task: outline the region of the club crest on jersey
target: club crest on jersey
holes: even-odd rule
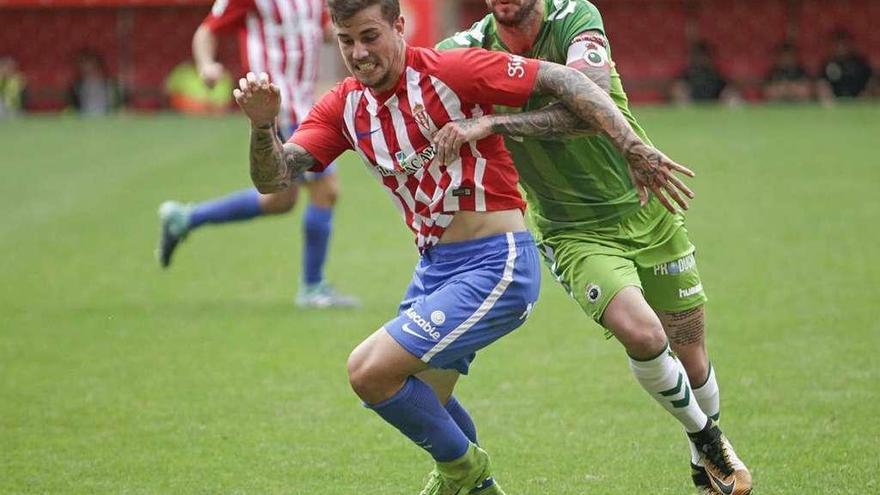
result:
[[[596,303],[601,296],[601,289],[597,284],[590,283],[587,287],[585,293],[587,300],[591,303]]]
[[[416,104],[412,110],[412,116],[424,134],[432,135],[437,131],[436,127],[422,104]]]

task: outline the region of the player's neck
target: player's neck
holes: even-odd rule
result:
[[[506,25],[496,22],[497,31],[501,40],[511,53],[518,54],[525,54],[532,48],[538,36],[543,22],[544,14],[544,1],[540,0],[535,3],[535,10],[518,24],[514,26]]]

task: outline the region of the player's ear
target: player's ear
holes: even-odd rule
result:
[[[394,29],[399,35],[403,36],[405,27],[405,20],[403,16],[402,15],[397,18],[393,24]]]

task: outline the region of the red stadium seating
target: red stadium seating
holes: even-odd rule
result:
[[[65,107],[65,93],[73,80],[76,56],[81,50],[88,49],[99,53],[106,63],[110,74],[118,77],[130,96],[130,105],[136,108],[159,108],[163,103],[162,88],[165,77],[177,63],[190,57],[190,42],[192,34],[208,11],[208,6],[182,7],[149,7],[127,10],[108,8],[18,8],[0,9],[0,26],[14,26],[14,29],[0,29],[0,53],[14,56],[28,81],[29,107],[33,110],[57,110]],[[234,75],[240,72],[236,39],[229,39],[222,43],[220,57]],[[27,32],[26,42],[21,41]]]
[[[868,55],[873,65],[880,68],[880,0],[593,0],[603,14],[614,57],[632,101],[664,101],[669,83],[686,67],[689,41],[703,39],[713,45],[719,70],[752,98],[760,97],[759,84],[771,66],[775,49],[788,36],[794,36],[803,62],[814,74],[832,49],[830,34],[838,28],[850,31],[858,49]],[[65,90],[72,81],[75,55],[86,47],[103,55],[111,74],[116,75],[129,91],[131,107],[156,109],[164,104],[162,85],[171,68],[190,56],[190,38],[207,11],[211,0],[0,0],[0,53],[13,55],[28,79],[31,109],[63,109]],[[461,28],[486,14],[484,0],[462,0]],[[235,75],[241,72],[236,39],[221,42],[221,59]],[[55,5],[71,5],[85,1],[108,5],[100,7],[45,7],[46,1]],[[445,8],[444,2],[437,2],[438,8]],[[132,5],[121,9],[120,4]]]
[[[834,31],[840,29],[848,31],[852,35],[854,45],[871,60],[872,65],[876,68],[880,68],[880,9],[880,2],[873,0],[840,0],[834,1],[804,0],[798,20],[799,40],[799,47],[803,63],[814,73],[818,72],[822,61],[828,57],[833,47],[831,36]]]
[[[633,101],[656,102],[665,100],[668,83],[682,72],[687,61],[686,25],[687,21],[685,3],[676,1],[670,2],[645,0],[624,2],[608,0],[595,2],[602,14],[604,24],[612,49],[612,54],[629,96]]]
[[[697,10],[697,38],[705,40],[712,46],[718,69],[725,78],[735,82],[747,99],[755,99],[760,97],[760,85],[772,67],[774,52],[787,38],[788,13],[786,0],[741,0],[734,2],[726,0],[708,0],[699,3]]]

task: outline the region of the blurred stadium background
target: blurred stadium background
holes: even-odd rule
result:
[[[364,299],[364,309],[352,312],[297,312],[291,304],[299,275],[299,214],[199,232],[184,244],[171,270],[162,272],[152,255],[158,233],[156,206],[167,198],[206,198],[248,184],[246,122],[234,109],[224,116],[192,117],[166,112],[165,80],[173,67],[190,56],[190,36],[211,6],[206,0],[0,0],[0,54],[15,58],[28,90],[24,114],[0,122],[0,390],[0,493],[96,494],[273,493],[323,495],[416,494],[429,467],[427,458],[361,407],[348,386],[343,362],[352,348],[393,313],[417,256],[410,237],[379,189],[353,156],[344,156],[340,170],[343,186],[329,268],[330,279]],[[876,150],[880,127],[880,106],[872,97],[826,103],[765,104],[762,83],[780,43],[793,40],[800,61],[815,78],[832,50],[833,33],[844,28],[876,70],[880,65],[880,0],[598,0],[625,86],[637,105],[634,113],[664,152],[697,170],[689,224],[709,298],[709,340],[722,389],[722,422],[756,477],[756,494],[880,494],[880,386],[877,247],[880,243],[880,165]],[[510,495],[690,493],[685,437],[634,384],[619,345],[607,341],[547,275],[540,301],[528,324],[481,355],[458,395],[470,407]],[[664,106],[675,79],[687,65],[689,45],[699,39],[712,43],[717,68],[742,96],[743,105]],[[126,92],[125,111],[102,118],[76,117],[65,100],[78,53],[85,49],[99,53]],[[404,0],[414,43],[427,45],[483,15],[483,1]],[[326,85],[342,72],[334,47],[328,46],[323,76]],[[234,75],[239,66],[236,42],[225,39],[222,58]]]
[[[747,100],[758,101],[762,98],[761,84],[773,65],[776,49],[786,40],[794,42],[799,60],[812,76],[820,76],[823,61],[832,54],[832,33],[843,28],[851,34],[856,49],[867,56],[874,67],[880,67],[880,0],[597,0],[610,36],[615,58],[631,99],[636,102],[662,102],[667,98],[672,81],[687,67],[690,44],[702,39],[714,48],[715,61],[722,76],[738,87]],[[0,52],[17,60],[27,80],[29,110],[58,110],[64,107],[66,90],[73,80],[76,55],[84,49],[95,51],[105,59],[110,75],[117,78],[128,95],[128,107],[135,109],[156,109],[164,106],[163,83],[174,66],[190,57],[190,38],[210,8],[211,0],[0,0]],[[409,25],[409,42],[419,45],[432,45],[437,40],[465,27],[486,13],[483,0],[402,0]],[[222,59],[233,74],[238,74],[240,65],[235,42],[222,43]],[[325,68],[324,78],[327,82],[342,74],[340,67]],[[329,47],[327,61],[336,59]]]

